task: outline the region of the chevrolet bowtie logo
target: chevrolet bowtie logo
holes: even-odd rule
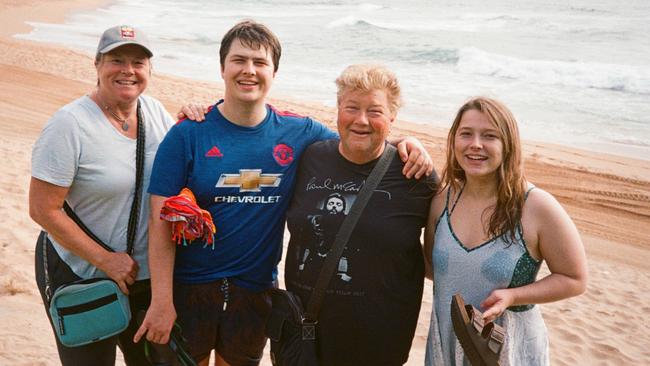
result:
[[[262,187],[278,187],[281,181],[282,174],[262,174],[262,169],[241,169],[238,174],[222,174],[217,182],[216,187],[223,188],[239,188],[239,192],[260,192]]]

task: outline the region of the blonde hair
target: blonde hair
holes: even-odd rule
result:
[[[385,67],[380,65],[362,64],[355,64],[347,67],[336,80],[337,89],[337,104],[339,104],[344,93],[350,90],[356,90],[365,92],[369,92],[375,90],[385,90],[388,100],[390,109],[392,113],[397,113],[402,104],[401,97],[401,89],[398,80],[394,73]]]
[[[448,187],[458,193],[466,181],[466,176],[455,155],[455,136],[464,113],[470,110],[475,110],[483,113],[497,130],[503,146],[503,159],[497,171],[497,202],[489,221],[487,233],[489,237],[496,237],[509,233],[508,237],[504,237],[507,241],[514,240],[517,227],[521,219],[523,206],[525,198],[526,184],[524,173],[520,138],[517,123],[511,111],[502,103],[494,99],[483,97],[474,97],[466,102],[459,110],[449,131],[447,139],[447,157],[446,166],[441,179],[441,190]]]

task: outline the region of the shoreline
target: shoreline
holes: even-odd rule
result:
[[[523,141],[534,144],[557,144],[565,148],[584,150],[590,153],[604,153],[616,156],[622,159],[635,159],[650,162],[650,147],[642,142],[630,145],[620,141],[613,141],[603,135],[606,131],[599,137],[594,137],[597,141],[590,142],[581,140],[579,132],[574,133],[573,138],[561,136],[559,143],[557,136],[550,136],[540,130],[541,127],[530,127],[520,119],[522,131],[526,137]],[[181,76],[180,68],[184,68],[185,62],[191,65],[192,59],[188,52],[175,55],[184,62],[179,67],[178,63],[172,68],[160,59],[160,65],[154,56],[154,71],[159,74],[180,77],[199,83],[221,81],[216,73],[210,72],[198,74],[194,72],[191,77]],[[410,103],[406,103],[406,109],[402,108],[401,119],[412,125],[420,126],[419,131],[435,130],[439,129],[445,130],[451,122],[438,119],[431,119],[417,110],[407,113]],[[276,83],[275,89],[270,94],[282,100],[293,100],[299,103],[311,103],[315,100],[309,100],[310,92],[302,96],[292,95],[291,91],[282,90],[282,83]],[[68,38],[64,35],[49,40],[46,34],[42,32],[35,39],[29,41],[40,43],[44,45],[51,44]],[[61,43],[56,43],[57,46],[78,52],[91,54],[92,50],[78,43],[71,46]],[[93,7],[80,0],[71,0],[72,4],[83,4],[83,8],[74,10],[87,11]],[[105,0],[101,1],[93,0],[97,7],[108,7],[115,1]],[[58,18],[44,23],[55,23],[65,21],[61,14]],[[536,129],[538,133],[534,134],[526,129]],[[31,27],[27,25],[22,27],[24,32]],[[27,40],[25,37],[12,37],[11,38]],[[77,34],[76,30],[71,30],[70,34]],[[324,105],[332,106],[329,100]],[[156,66],[162,67],[156,71]],[[39,1],[27,0],[34,3]],[[87,31],[83,31],[84,35],[87,35]],[[605,125],[604,130],[609,129]],[[35,16],[40,13],[36,12]]]
[[[587,252],[591,275],[588,291],[585,295],[556,303],[541,305],[549,331],[552,365],[595,364],[641,364],[650,358],[650,326],[642,315],[650,309],[650,288],[647,265],[650,253],[650,161],[622,157],[540,142],[524,141],[526,176],[535,184],[553,194],[567,210],[580,230]],[[28,216],[27,207],[31,148],[44,123],[58,108],[93,89],[96,77],[92,57],[81,52],[49,44],[16,39],[10,35],[29,28],[23,21],[63,21],[69,12],[103,6],[111,1],[89,0],[22,1],[16,0],[0,0],[1,20],[6,25],[0,34],[0,123],[3,133],[0,137],[0,158],[5,175],[0,176],[0,207],[6,218],[4,231],[0,235],[0,320],[9,325],[0,330],[0,365],[58,365],[54,340],[34,281],[33,268],[34,244],[39,228]],[[212,103],[222,95],[222,83],[197,81],[159,73],[155,70],[147,93],[161,100],[168,110],[175,113],[183,102]],[[393,128],[392,136],[414,135],[422,141],[434,158],[438,173],[444,163],[446,130],[398,120]],[[334,129],[335,109],[319,104],[297,101],[285,96],[273,94],[269,102],[278,108],[312,116]],[[426,281],[422,307],[408,365],[422,365],[432,301],[431,281]],[[549,274],[545,266],[539,276]],[[270,365],[266,355],[262,365]]]
[[[53,0],[49,1],[29,0],[2,0],[0,3],[0,10],[2,13],[3,26],[0,30],[0,38],[7,39],[18,33],[28,33],[33,27],[26,22],[40,22],[63,23],[66,17],[71,13],[100,8],[111,3],[111,0]]]

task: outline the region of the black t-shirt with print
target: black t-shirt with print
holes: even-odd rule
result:
[[[422,297],[424,269],[420,238],[422,229],[426,223],[429,206],[437,180],[435,176],[419,180],[407,179],[402,175],[403,164],[396,155],[389,169],[372,196],[356,226],[330,283],[319,314],[318,335],[319,351],[323,365],[399,365],[406,362],[417,322]],[[324,261],[342,223],[377,160],[360,165],[349,162],[338,152],[338,139],[312,143],[301,159],[293,200],[287,214],[288,227],[291,234],[285,266],[285,282],[288,289],[299,295],[305,308]]]

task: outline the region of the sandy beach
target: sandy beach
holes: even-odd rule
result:
[[[650,323],[645,321],[645,313],[650,312],[650,271],[647,265],[650,259],[650,160],[638,160],[584,151],[563,146],[525,142],[526,174],[530,181],[553,194],[567,210],[579,228],[587,251],[590,273],[589,288],[584,295],[558,303],[541,305],[550,334],[552,365],[637,365],[650,363]],[[0,322],[6,325],[0,328],[0,365],[59,365],[52,332],[46,318],[34,279],[34,245],[39,228],[28,216],[28,195],[31,149],[44,123],[58,108],[93,89],[96,78],[91,56],[82,53],[47,44],[16,40],[11,35],[30,31],[25,21],[63,22],[69,12],[101,6],[105,1],[59,0],[54,1],[0,0],[0,119],[0,162],[3,173],[0,177],[0,212],[4,218],[0,237]],[[212,102],[222,94],[222,85],[218,79],[213,84],[158,74],[155,70],[147,93],[161,100],[170,112],[175,113],[183,101]],[[421,139],[434,158],[438,171],[443,165],[445,131],[398,120],[393,130],[393,136],[414,135]],[[431,283],[427,281],[420,318],[408,365],[423,365],[431,307]],[[278,108],[308,115],[334,126],[334,110],[321,105],[299,102],[283,97],[269,100]],[[544,267],[540,277],[549,272]],[[271,365],[267,357],[262,364]]]

